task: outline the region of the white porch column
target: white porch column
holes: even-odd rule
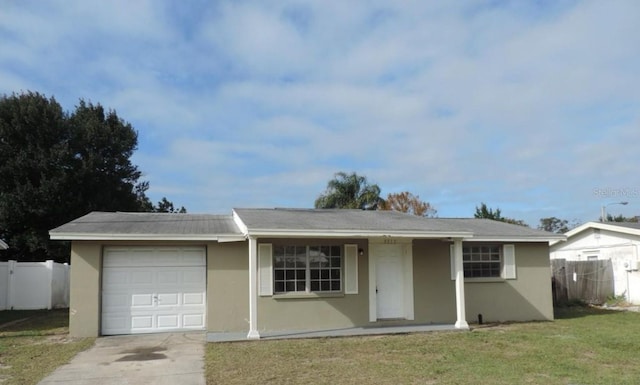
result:
[[[257,320],[257,267],[258,265],[257,260],[258,256],[257,249],[257,240],[251,236],[249,239],[249,331],[247,337],[249,339],[259,339],[260,335],[258,331]]]
[[[455,324],[455,328],[460,329],[469,329],[469,326],[466,320],[465,301],[464,280],[462,248],[462,239],[455,239],[454,244],[455,277],[456,301],[456,315],[457,319]]]

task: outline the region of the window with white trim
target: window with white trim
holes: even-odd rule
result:
[[[340,292],[342,288],[342,246],[297,246],[273,245],[273,288],[275,294],[294,293],[327,292]]]
[[[497,278],[501,277],[502,265],[502,247],[499,245],[482,245],[466,246],[463,246],[463,269],[465,278]]]

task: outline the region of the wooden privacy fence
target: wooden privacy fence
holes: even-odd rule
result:
[[[19,262],[11,260],[7,262],[0,262],[0,310],[20,310],[49,309],[69,306],[69,265],[57,263],[50,260],[45,262]]]
[[[614,287],[613,268],[611,260],[569,261],[562,259],[551,259],[552,269],[552,285],[554,306],[566,304],[577,300],[592,304],[601,304],[614,295]]]

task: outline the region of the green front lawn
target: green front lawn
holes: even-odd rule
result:
[[[340,384],[551,384],[640,384],[640,313],[607,311],[592,308],[574,307],[557,310],[555,322],[518,323],[477,327],[470,332],[439,332],[405,335],[298,340],[289,340],[208,344],[206,355],[207,384],[289,383]]]
[[[0,384],[5,385],[19,384],[21,385],[36,384],[43,378],[58,367],[66,363],[79,352],[86,349],[93,344],[94,338],[74,339],[68,337],[68,309],[48,311],[44,310],[34,311],[0,311]]]

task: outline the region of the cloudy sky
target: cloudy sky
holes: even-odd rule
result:
[[[139,132],[139,148],[133,159],[151,184],[148,194],[155,202],[164,196],[193,212],[229,213],[232,207],[310,207],[336,171],[356,172],[382,187],[383,195],[408,190],[436,206],[440,217],[469,217],[481,201],[535,227],[539,218],[552,216],[581,221],[598,219],[601,205],[623,201],[630,204],[607,206],[610,214],[640,215],[640,1],[487,0],[443,1],[149,1],[26,1],[0,0],[0,94],[33,90],[55,97],[68,111],[82,98],[114,109]]]

